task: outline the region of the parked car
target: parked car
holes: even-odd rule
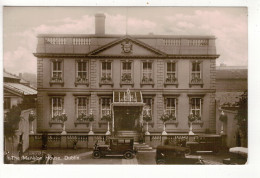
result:
[[[248,148],[242,147],[234,147],[229,149],[230,154],[230,158],[224,159],[223,162],[224,164],[241,165],[245,164],[247,163],[248,153]]]
[[[199,135],[196,139],[196,140],[192,142],[188,142],[186,143],[187,147],[189,147],[191,151],[191,153],[196,153],[198,151],[211,151],[215,153],[219,152],[221,145],[221,138],[220,136],[212,135]]]
[[[163,146],[158,146],[156,150],[156,163],[159,164],[204,164],[203,159],[199,156],[187,155],[186,153],[188,152],[188,148],[184,147],[174,146],[167,145]]]
[[[116,138],[110,138],[107,140],[107,144],[103,145],[99,145],[98,142],[95,143],[93,153],[93,157],[95,158],[99,158],[103,156],[111,156],[113,155],[124,156],[125,159],[132,159],[137,152],[134,148],[134,138],[123,137],[120,137]]]

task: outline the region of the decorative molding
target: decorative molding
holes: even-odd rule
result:
[[[134,87],[134,82],[125,82],[121,81],[120,83],[120,87],[122,87],[124,85],[131,85],[131,87]]]
[[[52,125],[63,125],[63,122],[59,121],[61,122],[57,121],[49,121],[49,126],[52,127]]]
[[[177,120],[177,119],[173,121],[168,121],[164,124],[169,125],[171,124],[176,126],[177,128],[179,123]]]
[[[57,82],[51,81],[49,82],[50,86],[55,85],[62,85],[60,86],[64,87],[64,82],[63,81],[61,82]]]
[[[76,128],[78,124],[79,125],[86,125],[86,127],[89,127],[89,122],[88,121],[84,121],[78,122],[80,121],[75,121],[74,124]]]
[[[103,85],[110,85],[112,88],[114,85],[114,83],[112,82],[99,82],[99,86],[101,87]]]
[[[86,83],[80,82],[76,82],[74,83],[76,88],[78,85],[86,85],[88,87],[89,86],[89,82],[84,82]]]
[[[66,96],[66,93],[47,93],[48,96]]]
[[[167,87],[168,85],[172,85],[176,86],[177,89],[179,84],[178,82],[171,83],[169,82],[164,82],[164,87]]]
[[[140,85],[142,87],[145,85],[152,85],[153,89],[155,84],[154,82],[141,82]]]
[[[194,125],[200,125],[201,128],[204,124],[205,123],[201,120],[197,120],[191,123]],[[189,124],[190,124],[189,120],[188,123]]]
[[[105,59],[109,58],[113,59],[117,58],[121,58],[130,59],[128,58],[135,59],[148,59],[146,58],[153,59],[216,59],[221,55],[202,55],[204,54],[198,55],[170,55],[160,56],[142,55],[133,55],[129,56],[119,55],[109,55],[97,56],[85,54],[65,53],[34,53],[32,54],[36,57],[43,58],[84,58],[88,59],[99,58]]]

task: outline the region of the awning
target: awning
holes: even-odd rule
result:
[[[129,88],[127,91],[123,91],[113,92],[113,105],[116,106],[142,106],[144,105],[142,97],[142,95],[141,91],[138,91],[130,92]]]

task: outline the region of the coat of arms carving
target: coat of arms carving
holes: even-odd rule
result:
[[[129,41],[125,41],[121,43],[122,48],[122,52],[125,53],[132,53],[132,46],[133,46],[131,42]]]

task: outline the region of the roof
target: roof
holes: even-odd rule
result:
[[[158,35],[154,34],[140,35],[133,35],[131,34],[132,37],[137,38],[153,39],[170,38],[177,38],[194,39],[214,39],[217,37],[210,35]],[[80,34],[62,34],[58,33],[60,34],[38,34],[37,37],[81,37],[104,38],[119,38],[124,36],[126,35],[116,34]]]
[[[217,69],[216,72],[216,79],[247,79],[248,77],[248,70],[246,69]]]
[[[21,79],[17,76],[13,74],[9,73],[5,71],[4,72],[4,78],[20,79],[19,80]]]
[[[130,91],[128,88],[127,91],[117,91],[113,92],[113,104],[116,105],[122,106],[125,105],[129,106],[130,105],[136,106],[138,105],[142,106],[143,104],[142,95],[141,91],[137,91],[131,92]]]
[[[225,107],[234,107],[238,105],[236,104],[239,100],[239,99],[244,92],[216,92],[216,100],[219,100],[220,104],[220,106]]]
[[[20,83],[29,84],[30,82],[25,80],[22,78],[20,78],[20,77],[13,74],[9,73],[5,71],[4,72],[4,78],[8,78],[20,80]]]
[[[34,89],[34,88],[18,83],[6,83],[8,82],[4,83],[4,88],[7,89],[11,90],[20,94],[27,95],[35,95],[37,94],[37,90]]]

